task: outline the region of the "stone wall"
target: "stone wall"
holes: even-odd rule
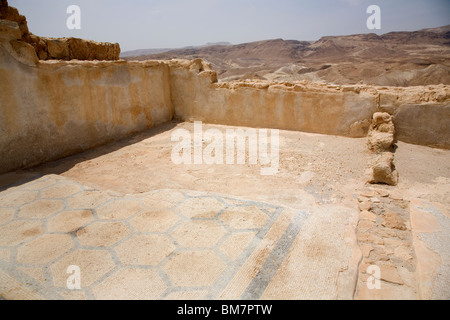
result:
[[[395,138],[404,142],[442,148],[450,148],[450,87],[445,85],[410,87],[379,87],[363,85],[342,86],[302,81],[298,82],[242,81],[218,83],[214,72],[209,65],[199,60],[192,61],[172,60],[170,64],[172,98],[177,118],[184,121],[200,120],[211,123],[257,127],[275,128],[353,137],[366,137],[374,112],[386,112],[392,115],[397,129]]]
[[[19,28],[21,32],[21,38],[25,41],[29,40],[28,36],[30,35],[29,31],[26,18],[25,16],[21,15],[17,9],[9,6],[7,0],[0,0],[0,19],[12,21],[16,22],[19,26]]]
[[[80,61],[76,62],[54,61],[39,62],[32,46],[20,40],[20,31],[17,23],[0,21],[0,173],[23,167],[28,167],[76,153],[132,134],[171,120],[174,114],[170,96],[170,77],[168,65],[162,62],[153,61],[128,63],[124,61],[110,62],[96,62]]]
[[[113,44],[111,43],[90,41],[76,38],[48,38],[31,35],[29,43],[33,46],[40,60],[85,60],[116,61],[120,59],[120,47],[118,43]]]
[[[21,39],[26,42],[32,45],[35,50],[37,55],[40,60],[100,60],[115,61],[120,59],[120,47],[118,43],[113,43],[99,42],[74,38],[50,38],[37,36],[29,32],[26,17],[20,14],[16,8],[8,6],[7,0],[1,0],[0,5],[0,19],[12,21],[17,23],[21,32]]]
[[[380,111],[387,112],[394,116],[394,121],[396,129],[396,139],[409,143],[440,148],[450,149],[450,89],[447,85],[405,88],[397,88],[388,93],[384,92],[380,94]]]
[[[412,143],[444,148],[450,148],[450,118],[449,114],[450,90],[448,86],[409,87],[403,88],[360,86],[339,86],[322,83],[292,82],[243,81],[220,83],[210,65],[200,60],[189,61],[184,60],[131,62],[121,61],[83,61],[39,60],[34,47],[23,39],[23,32],[17,22],[0,19],[0,172],[28,167],[76,153],[132,134],[171,120],[174,116],[183,121],[197,120],[211,123],[241,126],[275,128],[354,137],[366,137],[374,113],[380,111],[393,115],[397,139]]]
[[[186,75],[186,70],[171,65],[173,99],[176,115],[180,120],[199,120],[211,123],[244,126],[274,128],[328,134],[358,137],[366,136],[372,115],[377,109],[377,95],[369,91],[359,92],[353,89],[343,92],[340,87],[306,83],[275,83],[260,81],[221,83],[210,83],[214,76],[210,71],[201,71],[194,80],[190,70],[191,75]]]

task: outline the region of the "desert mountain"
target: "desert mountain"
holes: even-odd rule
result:
[[[134,57],[150,55],[162,53],[175,50],[177,50],[173,48],[158,48],[154,49],[141,49],[123,52],[121,53],[121,57],[123,58]],[[227,42],[218,42],[214,43],[207,43],[206,45],[200,46],[192,46],[181,48],[184,49],[194,49],[203,48],[211,46],[226,45],[231,45],[231,43]]]
[[[163,59],[185,58],[190,59],[201,58],[211,63],[222,81],[238,79],[302,80],[322,80],[339,84],[352,84],[360,82],[377,85],[406,86],[440,84],[450,84],[450,25],[442,27],[411,32],[393,32],[382,35],[371,34],[362,34],[343,36],[326,36],[314,42],[277,39],[232,45],[226,44],[212,44],[200,47],[190,47],[149,54],[138,54],[134,57],[126,53],[123,57],[128,60]]]

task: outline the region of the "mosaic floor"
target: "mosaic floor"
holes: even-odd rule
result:
[[[0,192],[0,282],[3,298],[8,299],[255,299],[261,298],[288,253],[308,214],[304,212],[292,212],[283,208],[263,203],[197,192],[170,190],[159,190],[137,195],[122,195],[92,189],[58,175],[47,175]],[[75,274],[72,265],[79,269],[79,289],[73,287]]]

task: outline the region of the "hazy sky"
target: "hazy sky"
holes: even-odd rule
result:
[[[38,0],[9,0],[10,5],[18,8],[27,18],[30,31],[36,35],[54,37],[76,37],[100,41],[119,42],[123,51],[145,48],[173,48],[194,45],[201,45],[211,42],[227,41],[235,44],[254,41],[278,38],[301,40],[316,40],[325,35],[342,35],[374,32],[366,28],[366,22],[369,16],[366,12],[368,5],[378,5],[381,9],[381,29],[375,32],[379,34],[395,31],[410,31],[450,24],[450,0]],[[81,9],[81,30],[69,30],[66,26],[66,21],[69,16],[66,12],[68,5],[78,5]]]

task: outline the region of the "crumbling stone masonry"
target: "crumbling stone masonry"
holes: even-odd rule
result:
[[[368,146],[370,150],[377,154],[377,157],[374,165],[372,168],[370,177],[368,182],[372,184],[385,184],[393,186],[397,185],[398,181],[398,174],[394,164],[394,155],[393,151],[394,147],[394,141],[395,129],[392,116],[387,113],[382,113],[378,112],[373,115],[372,123],[369,130],[368,139]]]
[[[21,34],[22,41],[32,45],[35,50],[37,55],[40,60],[90,60],[113,61],[120,59],[120,47],[118,43],[113,44],[111,43],[99,42],[74,38],[50,38],[37,36],[29,32],[26,17],[20,14],[16,8],[9,6],[7,0],[1,0],[0,5],[0,19],[12,21],[16,22],[19,26]]]

